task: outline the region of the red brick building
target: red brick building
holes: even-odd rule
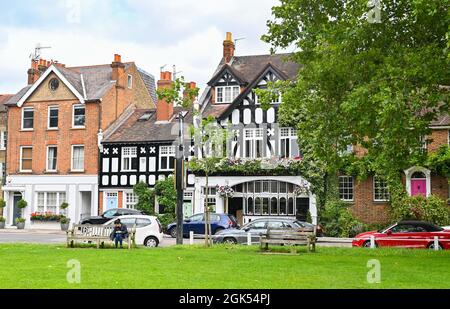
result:
[[[114,122],[128,112],[132,107],[145,108],[154,108],[156,99],[154,77],[139,68],[132,62],[123,63],[120,55],[115,55],[112,64],[77,67],[67,67],[61,64],[42,60],[32,62],[28,74],[28,85],[7,101],[8,113],[8,143],[5,193],[7,225],[13,225],[20,213],[15,204],[22,198],[29,203],[23,214],[29,227],[36,227],[40,225],[30,221],[30,214],[36,212],[49,212],[60,215],[63,211],[59,207],[62,202],[69,202],[69,207],[65,212],[73,222],[78,222],[83,216],[96,215],[98,210],[98,192],[99,146],[104,132]]]
[[[350,176],[341,176],[339,182],[341,198],[352,205],[351,209],[358,219],[366,223],[384,223],[389,221],[389,208],[388,199],[389,197],[385,182],[372,176],[365,180],[360,182]],[[421,194],[427,196],[431,194],[436,195],[445,200],[449,201],[450,195],[450,188],[449,179],[433,173],[424,167],[416,166],[405,170],[403,174],[403,182],[409,195],[415,195]],[[450,145],[450,118],[448,115],[441,117],[431,124],[432,134],[426,138],[430,142],[425,146],[428,153],[435,152],[443,145]]]

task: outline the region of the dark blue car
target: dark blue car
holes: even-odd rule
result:
[[[225,229],[238,227],[238,225],[235,217],[231,215],[226,214],[222,214],[210,213],[211,222],[211,226],[212,234],[215,234],[220,231]],[[188,237],[191,230],[196,234],[205,234],[205,224],[204,213],[201,214],[196,214],[184,220],[183,227],[183,233],[184,237]],[[167,233],[176,239],[177,227],[176,222],[167,225]]]

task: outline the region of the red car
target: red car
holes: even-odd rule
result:
[[[375,245],[378,247],[392,247],[415,248],[423,248],[434,249],[434,239],[436,235],[439,240],[439,249],[450,249],[450,230],[446,230],[431,223],[420,221],[401,221],[383,230],[367,232],[359,234],[353,239],[352,244],[353,247],[370,247],[370,242],[371,236],[375,236]]]

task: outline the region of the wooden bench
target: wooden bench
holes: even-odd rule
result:
[[[287,245],[291,246],[291,253],[296,252],[295,246],[298,245],[303,246],[307,246],[307,250],[310,252],[315,252],[316,237],[314,232],[300,232],[295,230],[279,229],[268,229],[265,233],[260,236],[260,246],[261,250],[267,251],[269,248],[269,244],[274,245]]]
[[[73,225],[72,229],[67,231],[67,247],[74,247],[74,242],[79,241],[81,242],[86,241],[96,243],[97,247],[103,246],[105,242],[112,242],[110,238],[111,233],[113,232],[114,226],[92,225]],[[135,235],[136,231],[135,227],[131,228],[128,228],[128,238],[124,241],[128,243],[128,249],[131,249],[135,244]]]

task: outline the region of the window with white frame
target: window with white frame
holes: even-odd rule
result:
[[[122,150],[122,171],[136,171],[138,167],[137,152],[137,147],[123,147]]]
[[[259,128],[255,128],[257,129],[245,129],[244,132],[244,156],[248,158],[261,158],[263,155],[263,129]]]
[[[138,202],[138,197],[135,193],[131,192],[126,192],[125,195],[125,208],[130,209],[135,209],[136,205]]]
[[[344,201],[353,201],[354,197],[354,180],[352,176],[339,176],[339,198]]]
[[[133,77],[132,75],[128,75],[127,83],[128,87],[128,89],[132,89],[133,83]]]
[[[0,150],[5,150],[6,148],[6,131],[1,131],[0,134]]]
[[[54,214],[60,214],[61,212],[60,205],[65,202],[66,202],[66,193],[64,192],[38,192],[37,195],[37,202],[36,209],[38,213],[46,213],[46,212]]]
[[[162,170],[173,170],[175,166],[175,146],[162,146],[160,147],[159,160],[159,169]]]
[[[72,165],[71,167],[72,171],[84,171],[84,146],[82,145],[73,145],[72,148]]]
[[[25,107],[27,108],[23,108],[22,113],[22,130],[32,130],[34,127],[34,108],[30,107]]]
[[[214,208],[216,204],[216,197],[217,189],[214,187],[209,187],[207,200],[206,201],[208,207],[212,207],[214,210]],[[207,192],[205,187],[203,187],[203,195],[206,200],[206,194]]]
[[[48,146],[47,149],[47,165],[46,167],[47,171],[51,171],[53,172],[57,170],[57,147],[55,146]]]
[[[74,105],[73,108],[73,127],[76,128],[84,128],[85,126],[85,105]]]
[[[294,158],[298,156],[299,156],[299,149],[297,139],[297,135],[295,129],[291,128],[281,128],[280,131],[280,157],[283,158]]]
[[[229,103],[233,102],[235,98],[239,95],[240,91],[240,87],[238,86],[220,86],[216,87],[216,103]]]
[[[58,118],[59,110],[57,106],[50,106],[48,110],[48,129],[57,129],[58,127]]]
[[[387,183],[384,178],[378,176],[374,176],[373,179],[373,183],[374,201],[389,201],[390,196],[389,195],[388,187]]]
[[[3,162],[0,162],[0,180],[1,180],[3,179],[5,175],[5,171],[4,168],[5,166]]]
[[[21,157],[20,160],[20,171],[23,172],[31,172],[32,170],[32,161],[33,149],[32,147],[24,146],[25,147],[21,147],[20,152]]]

